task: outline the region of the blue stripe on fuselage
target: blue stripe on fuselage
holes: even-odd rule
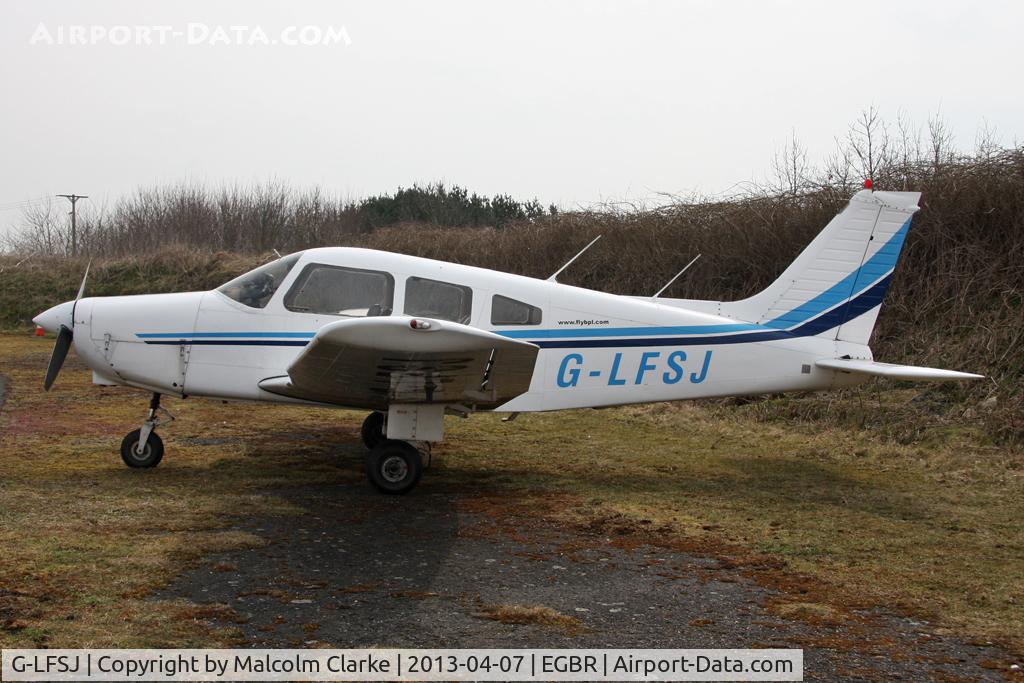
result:
[[[290,346],[303,347],[309,344],[309,340],[298,340],[294,341],[286,340],[254,339],[186,339],[180,338],[177,339],[146,340],[145,344],[156,345],[209,345],[232,346],[279,346],[286,347]]]
[[[494,331],[499,335],[512,339],[523,339],[543,348],[578,348],[701,345],[746,343],[815,335],[853,319],[881,303],[911,222],[910,217],[876,253],[857,269],[827,290],[788,312],[763,324],[737,323],[703,325],[516,330]],[[149,344],[169,345],[304,346],[315,337],[315,332],[247,332],[137,333],[137,337]],[[646,338],[620,339],[625,336]]]
[[[892,276],[886,276],[853,300],[848,301],[819,317],[791,330],[768,330],[743,334],[669,338],[597,340],[530,340],[540,348],[591,348],[612,347],[717,345],[760,342],[812,336],[836,327],[860,315],[881,303]]]
[[[762,325],[749,323],[676,326],[620,327],[600,328],[527,330],[517,330],[495,331],[496,334],[513,339],[539,339],[581,337],[647,336],[686,335],[695,335],[764,330]]]
[[[315,336],[315,332],[198,332],[194,333],[139,333],[135,336],[144,339],[174,339],[221,338],[294,338],[311,339]]]
[[[617,348],[651,346],[681,346],[750,343],[812,336],[836,327],[863,314],[881,303],[891,279],[890,275],[880,280],[854,299],[847,301],[818,317],[790,330],[771,330],[755,325],[747,327],[758,331],[736,334],[681,337],[662,336],[628,339],[570,339],[556,340],[536,338],[525,339],[543,348]],[[198,333],[191,335],[180,335],[169,333],[138,335],[145,338],[146,344],[189,345],[305,346],[315,333],[254,333]],[[623,330],[667,328],[620,328],[600,331],[624,334]],[[284,336],[301,337],[296,340],[282,340]],[[573,332],[594,332],[588,329]],[[722,328],[732,328],[723,324]]]

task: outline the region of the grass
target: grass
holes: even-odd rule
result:
[[[120,436],[142,417],[144,394],[92,387],[87,374],[73,355],[50,395],[42,392],[38,378],[50,352],[51,341],[9,336],[0,337],[2,372],[12,380],[0,420],[0,645],[10,646],[73,646],[116,647],[231,644],[231,631],[212,631],[192,614],[193,605],[149,601],[146,597],[204,554],[261,544],[259,537],[231,528],[240,517],[297,511],[265,491],[316,481],[343,482],[352,475],[331,465],[327,453],[312,455],[309,443],[284,440],[272,453],[261,446],[276,433],[306,428],[332,440],[349,441],[356,435],[337,428],[323,429],[323,412],[298,409],[254,415],[250,406],[185,401],[173,406],[180,424],[165,431],[168,447],[174,454],[156,471],[132,471],[122,466],[116,452]],[[187,446],[188,440],[217,437],[217,445]],[[258,423],[263,430],[254,436],[251,426]]]
[[[779,614],[832,620],[861,605],[883,605],[924,615],[972,637],[1000,640],[1020,649],[1024,630],[1024,453],[991,445],[985,434],[952,422],[937,425],[904,444],[881,437],[882,430],[761,421],[754,406],[655,405],[607,410],[523,415],[508,424],[492,414],[450,421],[445,443],[421,486],[493,497],[496,515],[508,501],[531,506],[564,523],[601,529],[616,544],[651,542],[706,552],[740,565],[760,568],[755,577],[800,594],[792,603],[772,606]],[[166,402],[179,420],[162,431],[169,454],[155,471],[133,471],[123,466],[116,452],[122,434],[138,425],[145,411],[145,395],[125,389],[95,387],[73,355],[50,395],[39,387],[52,342],[23,336],[0,335],[1,372],[10,378],[9,397],[0,417],[0,646],[201,646],[233,644],[236,631],[211,626],[209,610],[177,601],[154,601],[152,593],[208,553],[256,545],[261,539],[234,528],[239,518],[271,514],[304,514],[274,494],[307,483],[335,483],[340,488],[365,485],[357,468],[361,413],[193,400]],[[878,394],[878,403],[907,400],[905,388]]]
[[[492,605],[481,608],[475,615],[480,618],[492,620],[507,624],[525,625],[529,624],[543,626],[558,629],[570,634],[580,632],[583,628],[581,622],[574,617],[563,614],[547,606],[526,606],[513,604],[511,605]]]
[[[819,581],[818,592],[840,610],[873,604],[911,611],[971,634],[1021,646],[1024,621],[1024,452],[985,445],[985,436],[953,428],[929,433],[922,442],[898,445],[869,432],[760,422],[741,411],[681,404],[658,404],[602,411],[524,415],[510,424],[489,416],[477,416],[452,431],[441,462],[448,476],[481,486],[495,486],[538,498],[561,496],[556,515],[570,523],[598,526],[627,544],[637,534],[681,547],[712,552],[741,563],[785,569],[759,577],[784,588],[792,586],[794,574],[805,574]]]

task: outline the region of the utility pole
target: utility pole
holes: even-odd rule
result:
[[[80,199],[88,198],[88,196],[72,194],[58,194],[57,197],[61,197],[69,199],[71,203],[71,226],[72,248],[72,256],[77,256],[77,236],[76,213],[76,202]]]

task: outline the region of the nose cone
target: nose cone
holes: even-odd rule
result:
[[[33,319],[33,322],[48,332],[55,333],[59,331],[61,325],[73,330],[73,314],[75,301],[67,301],[51,308],[41,313]]]

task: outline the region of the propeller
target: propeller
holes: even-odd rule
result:
[[[85,290],[86,283],[91,265],[91,259],[87,262],[87,266],[84,273],[83,278],[76,296],[75,303],[82,298]]]
[[[53,384],[63,365],[73,340],[74,311],[78,301],[83,297],[91,261],[87,265],[87,266],[75,299],[71,306],[70,327],[62,322],[60,326],[44,380],[44,390],[49,391]]]
[[[49,391],[53,384],[65,360],[73,338],[73,331],[64,325],[61,324],[51,356],[44,381],[44,390]]]

